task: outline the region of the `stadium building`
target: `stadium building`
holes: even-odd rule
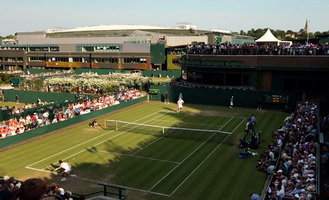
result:
[[[73,29],[54,28],[46,31],[26,32],[19,32],[15,34],[15,39],[2,41],[0,53],[0,65],[2,70],[12,70],[17,69],[22,70],[35,68],[40,69],[108,69],[143,70],[157,69],[161,70],[182,69],[183,78],[190,84],[198,84],[214,86],[269,91],[299,91],[301,96],[305,91],[318,92],[328,91],[329,87],[328,79],[329,71],[329,55],[270,55],[221,54],[188,52],[187,44],[199,49],[198,44],[205,44],[206,48],[214,44],[246,44],[255,42],[254,38],[249,38],[238,36],[233,36],[231,32],[219,29],[207,30],[200,30],[194,25],[186,22],[179,23],[174,28],[148,25],[105,25],[73,28]],[[265,43],[269,39],[278,44],[277,40],[269,31],[264,35]],[[239,50],[243,51],[243,48],[234,48]]]
[[[145,25],[106,25],[82,27],[71,29],[56,28],[45,31],[25,32],[17,32],[13,41],[4,41],[0,53],[0,65],[3,70],[38,68],[52,69],[57,68],[61,69],[72,68],[125,69],[133,70],[164,69],[181,69],[175,63],[179,62],[179,55],[173,55],[171,52],[171,47],[183,46],[193,43],[212,43],[215,41],[232,41],[232,36],[225,33],[203,30],[198,30],[196,26],[188,23],[177,23],[175,28]],[[252,38],[249,42],[253,42]]]

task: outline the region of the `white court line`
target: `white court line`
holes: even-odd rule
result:
[[[220,130],[224,127],[231,121],[235,118],[233,117],[232,116],[230,120],[229,120],[222,126],[221,127],[219,130]],[[232,133],[232,132],[231,131],[231,133]]]
[[[223,141],[219,144],[217,145],[215,149],[211,152],[210,153],[194,170],[183,180],[169,196],[171,196],[186,182],[194,173],[211,155],[225,142],[230,135],[227,135]],[[244,118],[239,124],[231,133],[233,133],[236,129],[236,128],[240,126],[241,124],[246,118]]]
[[[218,125],[214,125],[199,123],[193,123],[185,122],[183,123],[188,124],[203,125],[211,126],[220,127]],[[168,120],[154,120],[157,121],[169,122],[174,123],[181,123],[184,121],[180,121]]]
[[[141,148],[135,152],[130,155],[134,156],[135,155],[146,148],[158,141],[163,138],[163,137],[164,136],[160,137],[155,140],[154,140],[150,143],[149,143],[145,146]],[[166,135],[170,133],[171,132],[167,133]]]
[[[164,137],[161,137],[157,139],[145,146],[132,154],[130,155],[134,155],[143,150],[154,143],[163,138]],[[234,119],[234,117],[230,117],[232,118],[226,122],[223,126],[219,126],[221,128],[217,130],[219,131],[224,127],[233,119]],[[154,120],[157,121],[162,121],[175,122],[175,121],[161,120]],[[198,124],[196,123],[192,123],[184,122],[185,125],[185,123],[188,124]],[[230,134],[233,132],[228,132],[228,134]],[[181,121],[176,121],[177,122],[183,122]],[[214,126],[219,127],[215,125],[214,125],[211,126]],[[167,136],[170,132],[166,134]],[[205,123],[204,125],[206,125]]]
[[[160,193],[144,190],[136,188],[129,187],[121,185],[111,184],[111,185],[120,187],[125,188],[131,190],[139,191],[140,192],[149,193],[162,196],[169,197],[169,195],[167,194]],[[77,179],[87,181],[95,183],[110,184],[108,183],[97,181],[90,179],[78,177],[74,179]],[[51,171],[44,170],[30,167],[25,167],[28,169],[34,170],[37,171],[44,172],[52,174],[57,174]]]
[[[45,158],[41,160],[35,162],[31,164],[26,166],[27,167],[32,166],[39,163],[44,161],[50,158],[54,157],[63,153],[70,150],[82,145],[86,143],[94,140],[99,138],[100,137],[101,137],[108,134],[109,133],[115,131],[113,130],[111,131],[109,131],[103,134],[93,138],[86,141],[73,146],[67,149],[52,155]]]
[[[25,168],[37,171],[49,173],[53,173],[51,171],[47,170],[40,169],[26,166]]]
[[[179,164],[179,162],[177,162],[166,160],[152,158],[140,156],[136,156],[132,154],[126,154],[114,152],[105,151],[101,150],[96,150],[96,152],[100,152],[114,154],[125,156],[139,158],[144,159],[157,161],[164,162],[168,163]]]
[[[154,185],[147,191],[150,191],[155,187],[163,180],[168,176],[178,167],[191,156],[200,148],[211,138],[216,134],[216,132],[214,133],[205,141],[200,145],[192,152],[185,158],[175,167],[170,171],[162,178]]]
[[[242,121],[237,125],[239,126],[235,126],[237,127],[233,130],[232,131],[231,133],[233,133],[241,124],[246,118],[244,117]]]
[[[168,197],[168,194],[159,193],[155,192],[148,191],[135,188],[128,187],[124,186],[117,185],[117,186],[124,187],[131,190],[135,190],[137,191],[149,193]],[[52,172],[41,169],[33,168],[29,166],[33,165],[31,164],[25,167],[25,168],[38,171],[50,173],[54,173]],[[89,179],[83,178],[78,177],[78,179],[82,180],[86,180],[97,183],[99,183],[101,182]],[[129,131],[130,130],[123,132],[122,133],[112,137],[109,139],[102,141],[104,142],[112,139]],[[86,149],[83,149],[83,150],[68,157],[64,158],[64,160],[72,157],[84,151],[86,151]],[[167,111],[166,113],[160,115],[155,118],[154,119],[161,117],[164,115],[168,114],[171,111]],[[138,121],[144,118],[148,116],[146,116],[142,118],[139,119],[139,120],[135,120]],[[96,146],[102,143],[101,141],[100,143],[99,143],[93,146]],[[46,159],[44,159],[42,160],[34,163],[38,163],[44,160]],[[146,123],[153,120],[153,119],[147,121],[146,122]],[[149,116],[155,114],[154,112],[153,114],[147,115]],[[45,158],[47,159],[54,156],[49,156],[51,157]],[[160,111],[156,112],[157,113]],[[63,151],[64,152],[67,150]],[[104,183],[107,184],[109,183]],[[110,184],[113,185],[115,184]]]
[[[139,152],[143,150],[156,142],[163,138],[165,138],[163,137],[171,133],[172,132],[174,131],[169,131],[169,132],[165,134],[165,135],[158,138],[150,143],[149,143],[145,146],[140,149],[132,154],[130,155],[135,155]]]
[[[56,156],[68,151],[84,144],[99,138],[100,137],[107,135],[107,134],[112,132],[115,130],[111,130],[111,131],[106,132],[103,134],[88,140],[73,146],[67,149],[52,155],[47,157],[43,159],[26,166],[25,168],[29,167],[44,161],[48,159]],[[160,110],[156,112],[143,117],[137,120],[135,120],[135,122],[143,119],[153,115],[161,111],[167,111],[165,110]],[[78,154],[79,153],[83,152],[81,151],[77,153],[73,155],[73,156]],[[85,150],[86,149],[82,150],[85,151]],[[167,114],[166,112],[165,114]],[[112,139],[111,137],[110,139]]]
[[[125,133],[129,132],[131,130],[135,128],[130,128],[132,129],[128,129],[128,130],[123,132],[108,139],[107,139],[95,144],[96,145],[91,146],[93,147],[97,146],[105,142],[122,135]],[[78,154],[84,152],[82,151],[86,151],[86,149],[83,150],[79,152],[69,156],[63,159],[66,160]],[[164,116],[162,115],[165,115],[171,111],[167,111],[167,112],[156,117],[154,119]],[[146,123],[153,120],[153,119],[149,119],[151,120],[146,121]]]

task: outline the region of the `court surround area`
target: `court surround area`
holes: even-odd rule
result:
[[[256,156],[246,159],[241,159],[237,156],[240,150],[237,145],[238,139],[243,137],[243,131],[249,115],[253,111],[258,119],[257,129],[264,132],[263,143],[256,153],[264,151],[270,139],[270,133],[281,123],[287,113],[272,111],[258,111],[242,108],[234,108],[186,104],[182,113],[176,113],[177,105],[158,102],[145,102],[145,103],[104,116],[98,119],[100,127],[96,128],[89,127],[87,122],[61,131],[57,133],[0,153],[4,161],[1,168],[2,174],[9,174],[19,179],[25,179],[31,177],[44,177],[50,182],[57,182],[75,193],[81,194],[91,192],[95,189],[96,183],[105,183],[127,188],[126,192],[130,199],[174,199],[216,199],[220,196],[225,196],[229,199],[246,199],[250,191],[261,192],[266,178],[265,174],[258,172],[255,168],[256,160],[260,157]],[[60,176],[49,168],[50,164],[56,165],[59,159],[72,163],[74,173],[78,175],[77,179],[70,178],[67,182],[60,182]],[[164,132],[164,127],[175,127]],[[117,126],[120,121],[130,122]]]

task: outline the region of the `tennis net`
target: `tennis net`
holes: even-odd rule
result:
[[[200,140],[204,141],[210,139],[213,141],[220,141],[228,134],[232,134],[229,132],[221,131],[217,130],[197,129],[192,128],[172,127],[161,126],[145,124],[130,122],[115,120],[105,120],[105,128],[110,130],[114,130],[124,132],[128,132],[135,133],[152,135],[162,137],[170,137],[186,139]]]

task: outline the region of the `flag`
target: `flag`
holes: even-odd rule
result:
[[[306,33],[309,33],[309,29],[308,24],[309,22],[306,18],[306,22],[304,30]]]

